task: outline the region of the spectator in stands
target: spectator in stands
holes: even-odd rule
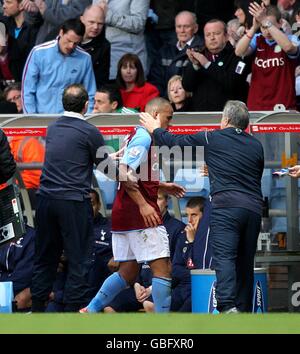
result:
[[[182,196],[185,189],[172,183],[161,183],[150,174],[158,162],[156,154],[151,153],[151,137],[143,127],[137,127],[135,131],[129,136],[126,142],[126,149],[120,164],[120,169],[129,169],[135,173],[147,170],[147,178],[139,178],[140,191],[128,191],[122,183],[117,193],[112,210],[113,249],[114,259],[121,262],[119,271],[107,278],[98,292],[86,308],[81,309],[80,313],[99,312],[104,308],[123,290],[135,282],[139,269],[139,263],[149,262],[153,274],[152,285],[152,292],[156,312],[169,312],[170,300],[170,289],[169,250],[168,239],[166,230],[162,223],[162,219],[157,202],[157,193],[159,188],[170,194]],[[156,98],[149,102],[146,107],[148,114],[160,120],[162,125],[167,128],[172,117],[173,110],[169,102],[162,98]]]
[[[4,99],[7,101],[15,104],[17,108],[18,113],[23,113],[23,108],[21,96],[21,83],[17,82],[15,83],[9,84],[4,90],[3,95],[4,93]]]
[[[253,24],[250,30],[241,38],[236,47],[236,54],[242,57],[253,54],[254,58],[252,65],[252,75],[248,98],[248,106],[250,110],[272,110],[276,104],[283,104],[286,109],[296,109],[295,78],[295,70],[297,58],[299,58],[299,40],[294,36],[287,36],[280,30],[281,22],[281,15],[277,7],[271,6],[266,8],[255,3],[251,3],[249,9],[250,13],[254,16]],[[262,33],[256,34],[256,30],[260,27]]]
[[[210,132],[201,132],[191,135],[174,135],[160,128],[160,122],[154,119],[146,113],[140,113],[142,123],[153,136],[155,143],[160,146],[204,146],[204,158],[208,167],[210,183],[210,191],[212,198],[212,209],[210,227],[210,235],[212,246],[213,265],[216,272],[217,281],[216,296],[218,305],[217,309],[221,312],[235,313],[239,311],[251,312],[252,308],[254,258],[256,250],[257,240],[260,230],[262,206],[261,179],[264,167],[264,154],[262,145],[257,139],[245,132],[249,122],[249,113],[244,103],[239,101],[228,101],[224,108],[221,123],[221,130]]]
[[[71,19],[77,18],[84,13],[84,9],[88,6],[92,4],[92,0],[70,0],[66,1],[56,0],[23,0],[23,4],[24,8],[28,13],[30,15],[31,21],[37,17],[42,17],[43,23],[38,33],[36,40],[36,44],[42,43],[46,41],[50,33],[56,33],[64,22]],[[54,39],[54,37],[50,39]]]
[[[253,1],[251,0],[235,0],[234,4],[236,9],[234,14],[237,19],[238,19],[240,26],[238,33],[239,37],[241,38],[246,32],[248,30],[251,28],[253,22],[253,18],[251,14],[250,14],[248,10],[249,4]]]
[[[56,114],[64,112],[61,99],[64,88],[70,84],[75,83],[80,83],[85,86],[89,94],[89,110],[92,111],[94,94],[96,90],[96,84],[90,55],[76,46],[82,41],[85,31],[85,27],[79,19],[72,19],[65,22],[61,27],[58,39],[39,46],[34,47],[29,56],[26,63],[26,67],[23,74],[23,85],[22,89],[23,109],[25,113],[52,113]]]
[[[25,13],[22,0],[5,0],[3,6],[4,16],[0,15],[0,21],[5,23],[8,35],[7,46],[9,68],[14,80],[17,81],[21,81],[23,69],[27,58],[32,48],[34,47],[37,34],[42,22],[38,20],[31,24],[28,23],[25,19]]]
[[[118,68],[117,73],[116,82],[120,90],[124,106],[129,108],[133,108],[140,111],[144,111],[146,104],[152,99],[159,96],[159,92],[157,88],[153,85],[147,82],[146,82],[143,68],[138,56],[134,54],[126,53],[120,60],[118,64]]]
[[[185,228],[185,232],[181,234],[178,240],[174,257],[172,263],[172,278],[171,311],[182,312],[191,312],[191,281],[190,270],[195,268],[200,269],[210,268],[212,260],[211,251],[211,247],[209,237],[209,222],[211,209],[210,202],[201,197],[191,197],[187,203],[186,207],[186,211],[188,219],[188,223]]]
[[[154,312],[154,307],[153,300],[150,296],[152,292],[152,273],[148,262],[144,262],[140,267],[139,275],[133,286],[123,290],[108,306],[104,308],[104,312],[127,312],[136,311],[143,309],[147,312]],[[170,251],[170,260],[172,261],[176,246],[177,241],[180,237],[186,225],[182,222],[171,216],[168,211],[168,194],[159,191],[157,201],[163,220],[163,224],[165,227],[168,235]]]
[[[14,242],[10,242],[0,247],[0,282],[10,281],[13,283],[14,301],[16,301],[17,310],[28,310],[31,306],[31,297],[30,288],[32,279],[34,258],[35,240],[35,230],[27,225],[26,226],[26,232],[23,237]]]
[[[0,30],[0,89],[1,91],[10,83],[14,81],[14,78],[10,68],[8,49],[8,38],[7,29],[4,23],[0,22],[1,29]]]
[[[119,90],[113,85],[103,85],[96,91],[94,99],[94,106],[93,113],[136,113],[137,111],[131,108],[124,107],[121,95]]]
[[[175,17],[179,11],[181,0],[164,0],[163,2],[160,0],[151,0],[150,3],[150,9],[149,9],[145,32],[145,37],[148,56],[148,68],[150,69],[154,61],[157,57],[159,55],[159,51],[161,47],[167,44],[172,45],[176,40],[176,35],[174,29]]]
[[[106,14],[105,18],[106,28],[106,37],[111,45],[111,55],[110,80],[115,80],[117,73],[117,66],[120,59],[126,53],[130,52],[138,56],[146,73],[147,69],[147,55],[145,43],[144,33],[149,7],[150,0],[111,0],[108,2],[101,0],[97,3],[103,9]]]
[[[154,61],[150,70],[149,81],[158,87],[162,96],[167,96],[167,84],[169,79],[174,75],[181,75],[184,67],[188,64],[189,61],[186,52],[188,48],[198,48],[199,51],[203,46],[203,41],[196,34],[198,27],[195,14],[188,11],[182,11],[175,17],[175,28],[177,39],[177,44],[175,41],[171,44],[167,43],[159,50],[159,53]]]
[[[294,11],[295,11],[299,4],[300,3],[296,0],[278,0],[277,3],[277,5],[283,17],[289,21],[292,19]]]
[[[119,90],[113,85],[105,85],[96,90],[94,101],[94,106],[93,113],[121,113],[125,114],[136,113],[137,110],[130,108],[124,107],[123,104],[121,94]],[[109,138],[105,137],[105,143],[113,148],[115,152],[119,151],[121,142],[123,141],[123,137],[116,135],[110,135]]]
[[[0,184],[4,183],[14,175],[16,168],[16,164],[12,155],[9,144],[7,140],[7,138],[4,132],[0,129]]]
[[[228,20],[227,26],[228,40],[233,47],[235,48],[237,42],[239,41],[240,37],[238,29],[240,28],[240,25],[238,19],[233,19],[229,21]]]
[[[38,203],[36,213],[36,246],[34,270],[32,286],[32,312],[43,312],[54,282],[59,259],[63,249],[68,260],[68,271],[64,296],[65,312],[77,311],[88,301],[89,291],[87,280],[87,263],[91,256],[93,237],[93,213],[89,195],[94,163],[102,173],[105,167],[116,172],[117,178],[120,171],[110,164],[110,159],[101,149],[104,144],[103,138],[98,129],[84,120],[83,116],[86,112],[88,107],[88,93],[82,85],[74,84],[65,88],[62,98],[65,114],[48,127],[46,142],[46,154],[38,194]],[[125,173],[121,179],[126,181]]]
[[[187,112],[190,110],[191,104],[191,93],[185,91],[183,87],[182,86],[182,77],[179,75],[173,75],[168,82],[167,91],[169,100],[172,105],[174,112]]]
[[[192,100],[192,111],[221,111],[227,100],[237,98],[246,99],[248,86],[246,81],[247,73],[244,62],[235,55],[233,47],[228,41],[228,37],[225,23],[219,20],[211,20],[204,26],[205,50],[198,52],[192,48],[187,50],[187,54],[191,62],[184,68],[182,84],[185,90],[193,93]]]
[[[80,46],[91,55],[93,66],[96,82],[98,88],[102,85],[108,82],[109,78],[110,58],[110,44],[105,37],[104,22],[105,24],[105,16],[104,12],[102,8],[96,5],[89,5],[85,10],[83,14],[80,18],[82,22],[85,26],[85,33],[82,41]]]

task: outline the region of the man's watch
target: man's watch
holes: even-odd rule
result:
[[[269,20],[267,20],[263,22],[261,27],[264,29],[268,29],[273,26],[273,23]]]

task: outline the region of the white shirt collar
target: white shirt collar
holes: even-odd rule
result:
[[[63,115],[67,117],[78,118],[84,120],[85,120],[85,118],[82,114],[74,112],[68,111],[64,111],[64,114]]]
[[[187,42],[186,43],[183,48],[180,47],[179,42],[179,40],[176,45],[179,51],[183,50],[187,45],[190,46],[194,38],[194,36]]]

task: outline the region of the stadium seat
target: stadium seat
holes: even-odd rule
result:
[[[117,184],[117,182],[110,179],[98,170],[94,170],[94,174],[96,179],[98,183],[99,190],[100,190],[103,201],[105,203],[106,209],[111,209],[116,195],[118,182]]]

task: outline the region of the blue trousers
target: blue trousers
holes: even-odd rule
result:
[[[235,306],[242,312],[251,312],[252,306],[254,269],[254,260],[257,244],[257,239],[260,231],[261,217],[260,215],[244,208],[217,208],[212,210],[210,230],[210,234],[212,245],[213,261],[213,265],[216,272],[217,284],[216,288],[217,308],[220,312],[225,311]]]
[[[68,263],[68,267],[63,302],[66,304],[65,311],[78,311],[81,306],[86,305],[89,299],[89,289],[87,281],[87,273],[93,245],[93,213],[90,198],[83,201],[61,200],[50,199],[39,195],[37,199],[35,254],[33,275],[31,291],[32,295],[32,312],[43,312],[44,308],[43,303],[47,300],[52,289],[56,274],[58,263],[63,250],[64,250]]]

